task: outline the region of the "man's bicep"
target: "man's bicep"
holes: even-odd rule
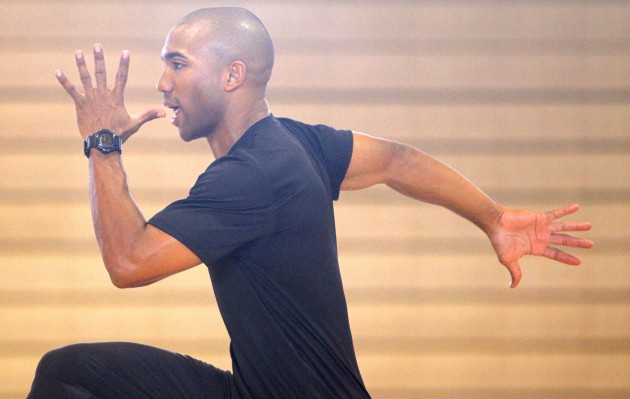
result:
[[[357,190],[370,187],[377,184],[385,183],[387,179],[389,171],[399,149],[400,145],[395,142],[371,136],[357,132],[353,132],[353,147],[351,160],[345,177],[341,186],[341,190]]]
[[[190,249],[174,237],[154,226],[147,223],[143,236],[136,244],[134,250],[133,260],[134,267],[131,269],[126,277],[126,285],[132,287],[147,285],[196,266],[202,263],[201,259]]]

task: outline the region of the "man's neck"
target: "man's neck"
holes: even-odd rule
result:
[[[217,159],[227,154],[234,145],[251,126],[270,115],[268,102],[264,98],[257,102],[246,112],[232,114],[225,123],[212,134],[206,137],[215,158]]]

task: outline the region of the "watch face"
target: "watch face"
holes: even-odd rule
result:
[[[122,150],[122,142],[121,138],[117,136],[112,132],[106,129],[103,129],[86,138],[84,142],[84,151],[85,155],[89,158],[91,148],[96,148],[103,153],[107,154],[111,152],[116,151],[121,154]]]
[[[99,146],[108,147],[112,147],[114,144],[113,136],[110,134],[105,133],[107,134],[99,134],[98,137],[98,144]]]

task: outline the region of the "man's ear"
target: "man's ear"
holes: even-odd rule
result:
[[[230,92],[234,90],[243,84],[245,80],[246,74],[246,65],[241,61],[234,61],[228,68],[226,80],[225,85],[225,91]]]

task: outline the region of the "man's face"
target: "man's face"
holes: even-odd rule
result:
[[[222,117],[226,100],[221,78],[222,68],[217,65],[217,58],[214,52],[209,49],[207,35],[203,27],[188,25],[174,28],[169,34],[162,50],[162,58],[164,62],[164,69],[161,77],[157,85],[157,89],[164,94],[164,105],[174,110],[174,114],[171,123],[179,129],[180,137],[185,141],[189,141],[203,137],[208,137],[216,128]]]

